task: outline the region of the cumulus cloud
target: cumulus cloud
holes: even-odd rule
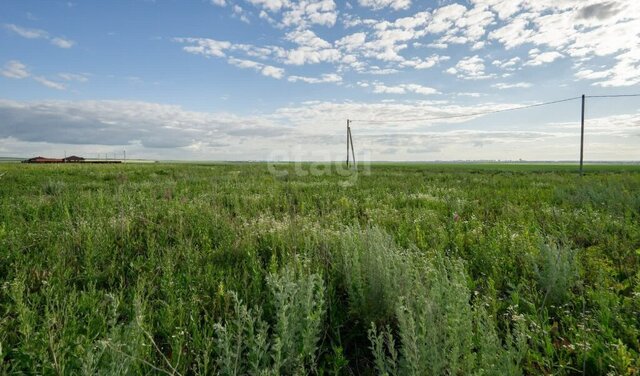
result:
[[[392,86],[387,86],[383,84],[375,82],[373,92],[377,94],[399,94],[414,93],[423,95],[427,95],[440,94],[436,89],[416,84],[403,84]]]
[[[351,13],[354,7],[345,6],[345,11],[338,12],[335,0],[244,0],[256,8],[261,17],[283,32],[283,36],[276,45],[262,45],[242,44],[203,38],[180,38],[186,52],[216,57],[226,57],[232,50],[235,57],[268,60],[281,64],[302,66],[309,64],[330,63],[339,72],[350,70],[365,74],[388,74],[410,69],[429,69],[446,60],[447,56],[434,55],[432,49],[463,48],[470,52],[467,57],[445,71],[462,79],[485,79],[497,76],[486,72],[483,60],[490,58],[493,66],[504,71],[502,76],[516,75],[519,70],[544,66],[561,59],[571,59],[576,67],[576,78],[592,80],[594,85],[606,87],[635,85],[640,82],[640,59],[637,52],[640,48],[640,3],[634,0],[615,0],[608,1],[586,0],[473,0],[451,3],[411,12],[411,0],[361,0],[352,4],[376,10],[390,9],[407,11],[402,17],[366,18]],[[335,25],[338,15],[349,32],[330,39],[317,27]],[[488,45],[501,44],[513,56],[504,56],[499,60],[481,53]],[[521,48],[538,49],[539,53],[526,56],[519,55]],[[234,1],[225,0],[223,4],[235,8],[239,5]],[[40,34],[36,30],[22,32],[37,38]],[[209,0],[222,6],[223,0]],[[586,70],[595,72],[587,76]]]
[[[359,5],[377,10],[385,8],[391,8],[395,10],[408,9],[411,5],[411,0],[358,0]]]
[[[222,41],[206,38],[174,38],[175,41],[180,43],[191,44],[183,48],[185,52],[207,56],[220,57],[225,57],[226,55],[225,51],[231,48],[232,44],[227,41]]]
[[[434,54],[424,59],[416,58],[404,61],[401,65],[408,67],[412,67],[419,70],[431,68],[442,62],[449,60],[451,58],[448,56],[443,56]]]
[[[521,58],[516,56],[510,59],[502,61],[500,60],[495,60],[492,62],[492,66],[493,65],[508,71],[512,71],[516,69],[518,64],[520,63],[522,59]]]
[[[296,46],[292,48],[286,48],[275,46],[257,46],[249,44],[235,44],[228,41],[223,41],[206,38],[174,38],[174,41],[184,44],[183,50],[189,53],[212,57],[222,58],[227,57],[229,52],[242,53],[248,56],[263,59],[270,58],[284,64],[291,65],[296,65],[315,64],[323,62],[336,62],[341,60],[342,56],[341,52],[332,46],[332,44],[319,37],[311,30],[296,30],[286,34],[284,38]]]
[[[284,75],[284,69],[272,66],[266,65],[261,69],[261,73],[265,76],[271,77],[277,79],[281,79]]]
[[[283,78],[285,71],[284,69],[269,65],[249,60],[239,59],[232,57],[228,59],[229,64],[245,69],[251,69],[255,70],[259,72],[264,76],[271,77],[277,79]]]
[[[260,17],[269,21],[280,27],[287,28],[306,28],[313,25],[334,26],[336,22],[338,14],[334,0],[301,0],[297,1],[287,0],[248,0],[248,2],[260,10]]]
[[[537,51],[530,54],[531,59],[523,64],[526,66],[537,66],[547,64],[564,57],[564,55],[556,51],[551,51],[540,53]]]
[[[286,0],[249,0],[249,2],[256,6],[261,7],[269,11],[273,12],[278,11],[290,3]]]
[[[532,60],[527,65],[542,65],[564,56],[568,56],[586,63],[606,56],[612,58],[616,61],[597,74],[588,75],[600,80],[593,84],[604,87],[628,86],[640,83],[640,74],[636,73],[640,64],[640,55],[636,52],[640,47],[640,3],[634,0],[600,1],[567,0],[559,1],[546,0],[542,1],[519,0],[512,2],[518,6],[507,9],[501,7],[502,2],[495,0],[473,0],[498,12],[501,17],[507,22],[490,33],[489,38],[500,42],[508,49],[528,44],[549,50]],[[584,77],[583,69],[575,73],[578,79]]]
[[[456,76],[461,79],[470,80],[478,80],[491,78],[496,76],[493,74],[487,74],[485,71],[485,67],[484,60],[476,54],[475,56],[467,57],[460,60],[455,66],[448,69],[445,72]]]
[[[296,48],[282,51],[284,58],[284,63],[294,65],[316,64],[322,62],[334,62],[339,61],[342,55],[339,50],[333,48],[332,44],[319,37],[312,30],[299,30],[288,33],[285,38],[289,41],[299,46]]]
[[[71,40],[58,37],[55,37],[50,39],[50,43],[58,47],[67,49],[73,47],[75,44],[75,42]]]

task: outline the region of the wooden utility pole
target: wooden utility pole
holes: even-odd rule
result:
[[[581,118],[581,133],[580,154],[580,175],[583,175],[583,162],[584,140],[584,130],[585,108],[585,96],[583,93],[582,97]]]
[[[348,129],[349,135],[349,139],[351,148],[353,164],[355,170],[356,169],[357,171],[357,165],[355,157],[355,153],[353,143],[352,132],[351,134],[350,126]]]
[[[355,157],[355,152],[354,150],[352,136],[350,128],[350,124],[351,120],[347,119],[347,157],[346,164],[347,162],[347,167],[349,167],[350,155],[349,155],[351,150],[351,155],[354,167],[355,168],[357,168]]]
[[[349,150],[350,144],[349,146],[350,136],[350,121],[351,120],[347,119],[347,156],[346,163],[348,168],[349,166]]]

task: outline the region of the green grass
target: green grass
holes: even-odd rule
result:
[[[636,165],[587,165],[585,176],[579,177],[576,166],[515,164],[373,164],[369,174],[342,176],[334,170],[320,176],[295,174],[293,164],[277,164],[290,174],[273,175],[267,163],[181,164],[132,165],[0,165],[0,374],[341,374],[345,375],[588,374],[638,375],[640,366],[640,167]]]

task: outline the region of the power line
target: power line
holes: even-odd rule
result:
[[[404,122],[439,120],[470,117],[510,111],[512,111],[525,109],[537,107],[581,99],[581,97],[573,97],[564,99],[547,102],[539,103],[504,109],[478,112],[466,114],[443,116],[439,117],[417,118],[394,119],[380,120],[350,120],[351,122],[372,123],[370,124],[381,123]]]
[[[586,98],[609,98],[628,97],[640,97],[640,94],[622,94],[618,95],[596,95],[586,96]]]

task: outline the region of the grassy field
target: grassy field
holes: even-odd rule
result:
[[[588,166],[586,176],[577,176],[575,166],[515,165],[463,165],[373,164],[369,174],[346,176],[326,166],[304,166],[305,175],[292,165],[243,164],[55,165],[0,164],[0,374],[174,374],[275,375],[279,374],[424,375],[592,374],[637,375],[640,371],[640,167],[636,166]]]

